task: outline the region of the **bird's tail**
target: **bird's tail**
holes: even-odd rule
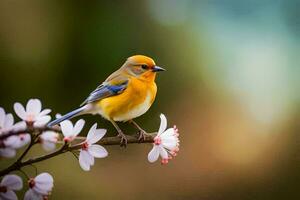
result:
[[[81,107],[66,114],[55,120],[54,120],[46,125],[49,127],[51,127],[62,122],[63,121],[67,120],[79,115],[80,114],[86,109],[86,106],[82,106],[84,107]]]

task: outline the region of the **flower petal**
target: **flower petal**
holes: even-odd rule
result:
[[[48,191],[44,190],[39,187],[36,186],[32,188],[33,192],[37,194],[37,195],[43,197],[41,196],[45,196],[49,195],[50,191]],[[43,200],[41,197],[39,200]]]
[[[51,111],[51,109],[45,109],[41,112],[40,112],[38,116],[41,117],[50,113]]]
[[[160,145],[159,152],[160,156],[164,159],[168,159],[169,155],[168,157],[168,152],[161,146]]]
[[[46,173],[42,173],[37,176],[36,176],[34,180],[35,180],[36,184],[51,183],[53,183],[53,178],[50,174],[45,172]]]
[[[3,142],[6,147],[9,147],[16,148],[14,147],[15,145],[15,144],[19,142],[19,136],[15,135],[14,135],[12,136],[11,136],[5,139]]]
[[[92,162],[91,157],[94,158],[85,150],[80,150],[79,159],[79,163],[81,167],[84,171],[88,171],[90,170],[90,166],[93,164],[91,164]]]
[[[39,194],[44,195],[48,195],[51,191],[53,187],[53,182],[40,182],[38,185],[37,182],[34,183],[36,183],[32,189],[33,189],[33,191]]]
[[[89,143],[87,144],[93,144],[97,142],[105,135],[106,131],[106,129],[96,129],[97,125],[97,123],[95,123],[91,128],[89,131],[89,133],[88,133],[86,141]]]
[[[46,131],[42,133],[40,137],[42,140],[43,141],[50,141],[48,142],[56,143],[58,139],[59,135],[55,132],[51,131]]]
[[[18,200],[17,196],[14,191],[9,190],[4,193],[0,193],[0,199],[3,200]]]
[[[151,151],[149,152],[148,157],[148,161],[152,163],[156,161],[158,159],[159,155],[159,146],[155,145],[153,145],[153,147]]]
[[[56,148],[56,144],[52,142],[46,141],[45,140],[42,144],[43,149],[46,151],[52,151]]]
[[[36,193],[37,193],[41,195],[49,195],[50,191],[51,192],[53,185],[53,183],[51,183],[45,184],[47,183],[43,184],[36,185],[31,189]],[[44,189],[45,187],[50,188],[51,188],[50,190],[46,190]]]
[[[77,121],[74,127],[73,131],[73,135],[76,136],[80,133],[83,128],[83,127],[85,123],[86,122],[82,119],[81,119]]]
[[[55,115],[56,119],[61,118],[63,116],[59,113],[58,113]]]
[[[3,108],[1,106],[0,109],[0,129],[4,127],[5,116],[5,112]]]
[[[94,138],[95,132],[97,127],[97,123],[95,123],[90,129],[87,135],[86,140],[87,141],[89,141]]]
[[[35,192],[33,191],[35,190],[30,189],[25,193],[24,200],[41,200],[43,199],[42,195],[38,194]]]
[[[88,152],[94,157],[98,158],[102,158],[107,157],[108,153],[106,149],[100,145],[92,145],[88,148]]]
[[[41,106],[41,101],[38,99],[30,99],[27,104],[26,107],[26,112],[30,114],[33,114],[37,115],[41,112],[42,104]]]
[[[168,128],[166,131],[165,130],[161,136],[162,138],[165,137],[174,137],[175,133],[175,132],[174,128]]]
[[[18,141],[12,145],[10,146],[13,148],[14,148],[18,149],[23,147],[28,144],[31,140],[31,138],[30,134],[21,134],[19,135],[18,136]]]
[[[34,182],[35,180],[35,185],[32,189],[35,191],[44,195],[46,195],[52,190],[53,184],[53,180],[52,176],[48,173],[42,173],[35,177]]]
[[[170,150],[172,150],[178,146],[178,142],[177,144],[176,140],[166,140],[162,142],[162,145],[166,148]]]
[[[73,133],[73,125],[71,121],[70,120],[66,120],[60,123],[62,132],[65,137],[71,136]]]
[[[161,114],[160,117],[161,121],[158,133],[159,136],[161,134],[166,130],[167,126],[167,120],[164,114]]]
[[[8,129],[12,128],[14,121],[13,115],[12,114],[8,114],[5,116],[5,120],[3,126],[4,128]]]
[[[23,185],[22,179],[19,176],[15,175],[7,175],[2,179],[1,184],[2,186],[6,186],[9,190],[18,190],[22,189]]]
[[[15,112],[18,116],[19,117],[23,120],[27,119],[26,118],[26,114],[27,115],[23,106],[23,105],[17,102],[17,103],[14,104],[14,110]]]
[[[14,157],[16,154],[16,150],[12,148],[1,148],[0,151],[0,155],[1,157],[10,158]]]
[[[47,124],[51,119],[52,118],[48,115],[44,115],[46,116],[37,117],[39,118],[34,122],[34,127],[41,127]]]
[[[13,130],[16,131],[25,130],[27,126],[26,122],[24,121],[19,121],[21,122],[17,122],[13,127]]]

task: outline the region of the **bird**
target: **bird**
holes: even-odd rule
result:
[[[71,118],[86,114],[100,115],[105,119],[111,122],[117,131],[118,135],[121,139],[121,146],[127,146],[127,140],[126,136],[116,122],[128,122],[135,126],[139,132],[139,140],[145,140],[147,133],[132,119],[134,119],[146,113],[154,102],[157,92],[157,86],[155,82],[157,73],[165,70],[164,68],[157,66],[152,58],[144,55],[135,55],[128,58],[122,66],[118,70],[114,72],[101,84],[93,91],[89,95],[80,106],[80,107],[64,115],[49,123],[47,126],[51,127]]]

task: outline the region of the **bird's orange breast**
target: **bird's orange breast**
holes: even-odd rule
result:
[[[136,78],[131,78],[126,89],[121,94],[103,99],[98,102],[97,105],[101,111],[101,115],[105,118],[110,120],[119,121],[127,121],[134,118],[138,117],[146,112],[151,106],[155,99],[156,95],[157,89],[156,85],[154,81],[146,81],[140,80]]]

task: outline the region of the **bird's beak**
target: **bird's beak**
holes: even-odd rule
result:
[[[158,66],[154,66],[152,69],[153,72],[166,71],[165,69]]]

